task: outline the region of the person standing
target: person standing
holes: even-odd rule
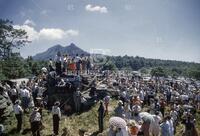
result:
[[[125,115],[125,111],[123,106],[123,102],[121,100],[118,102],[118,106],[115,108],[114,113],[115,111],[115,116],[120,117],[122,118],[123,116],[124,113]]]
[[[54,71],[53,64],[53,62],[51,58],[50,57],[48,65],[49,67],[49,72]]]
[[[171,111],[170,110],[170,115],[173,121],[174,131],[174,135],[176,132],[176,127],[178,119],[178,113],[173,107]]]
[[[174,136],[174,128],[173,119],[172,121],[171,116],[167,116],[169,125],[170,135],[170,136]]]
[[[103,103],[104,102],[100,101],[100,105],[98,109],[98,120],[99,128],[99,132],[103,132],[103,121],[105,113],[105,109],[104,108]]]
[[[81,107],[81,93],[78,88],[75,92],[74,90],[73,96],[75,107],[76,112],[78,112],[79,114]]]
[[[90,58],[88,57],[86,61],[86,64],[87,74],[90,74],[91,66]]]
[[[60,105],[60,102],[56,101],[58,102],[55,102],[54,106],[52,108],[53,122],[53,129],[54,135],[58,135],[59,127],[59,122],[61,117],[61,113],[59,105]]]
[[[160,131],[160,127],[161,117],[159,115],[159,111],[157,111],[156,110],[155,115],[151,115],[153,116],[153,120],[150,126],[151,130],[153,136],[159,136],[160,134],[159,135]]]
[[[22,116],[23,110],[21,106],[20,105],[20,101],[18,100],[16,100],[15,103],[14,107],[13,107],[16,119],[17,119],[17,132],[20,132],[22,127]]]
[[[55,58],[56,66],[56,71],[57,75],[61,75],[62,73],[62,68],[61,64],[62,66],[62,61],[61,52],[59,51],[56,56]]]
[[[82,60],[77,53],[76,55],[75,61],[76,65],[76,70],[78,76],[80,73]]]
[[[67,71],[68,61],[68,57],[66,53],[64,56],[63,54],[63,72],[67,72],[68,70]]]
[[[161,98],[160,103],[160,113],[161,111],[163,118],[165,114],[165,108],[166,104],[164,98]]]
[[[11,100],[13,104],[14,104],[17,98],[17,91],[16,86],[15,84],[11,90]]]
[[[28,89],[27,89],[25,85],[22,85],[22,87],[20,91],[20,94],[22,102],[22,108],[24,109],[25,113],[28,108],[30,101],[30,93]]]
[[[108,115],[108,108],[110,100],[110,96],[108,95],[104,98],[105,110],[105,114]]]
[[[170,128],[169,124],[168,119],[169,118],[165,117],[164,116],[163,123],[162,122],[160,126],[161,128],[161,136],[170,136],[170,130],[169,126]]]
[[[40,136],[40,131],[42,122],[41,124],[41,115],[38,108],[36,106],[33,110],[33,112],[31,114],[30,119],[31,127],[32,135],[35,136]]]

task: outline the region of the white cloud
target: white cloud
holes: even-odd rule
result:
[[[70,30],[72,29],[68,30],[64,31],[64,30],[57,28],[44,28],[42,29],[41,29],[39,33],[39,37],[43,39],[59,40],[65,38],[67,38],[71,36],[78,36],[79,34],[80,33],[76,30]]]
[[[35,25],[34,21],[28,19],[24,22],[24,26],[25,25],[35,26]]]
[[[33,27],[26,25],[20,25],[22,26],[18,25],[14,25],[14,28],[17,29],[22,29],[26,31],[29,38],[29,40],[34,41],[34,40],[38,40],[39,38],[38,33]]]
[[[87,11],[94,12],[107,13],[108,11],[106,7],[104,6],[100,7],[102,6],[93,6],[90,4],[89,4],[85,6],[85,10]]]
[[[29,40],[33,41],[44,40],[59,40],[73,36],[77,36],[79,35],[79,31],[77,30],[73,30],[71,29],[67,30],[63,30],[59,28],[42,28],[41,30],[37,31],[34,27],[24,23],[23,25],[14,25],[14,28],[18,29],[22,29],[26,31],[29,38]]]

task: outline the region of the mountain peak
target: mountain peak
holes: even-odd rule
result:
[[[73,43],[72,43],[68,46],[63,46],[58,44],[50,48],[46,51],[35,55],[34,57],[33,55],[33,59],[38,60],[47,60],[51,58],[54,58],[58,51],[62,53],[60,54],[67,54],[71,56],[75,56],[77,54],[82,54],[86,55],[90,54],[81,49]]]
[[[72,43],[68,46],[74,47],[78,47],[73,43]]]

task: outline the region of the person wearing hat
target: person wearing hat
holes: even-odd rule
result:
[[[130,136],[137,136],[138,132],[139,132],[140,126],[133,120],[131,120],[128,124]]]
[[[123,114],[125,114],[125,111],[123,106],[123,102],[121,100],[118,102],[118,106],[115,108],[114,113],[115,111],[115,116],[119,117],[123,117]]]
[[[35,136],[40,136],[40,131],[42,122],[41,124],[41,116],[39,110],[39,108],[35,107],[32,112],[30,118],[31,127],[32,135]]]
[[[53,122],[53,129],[54,135],[58,135],[59,127],[59,122],[61,118],[61,113],[59,105],[60,105],[60,102],[56,101],[58,102],[55,102],[54,106],[52,108]]]
[[[21,101],[17,100],[16,99],[15,104],[13,108],[15,115],[15,116],[17,120],[17,132],[20,132],[22,127],[22,116],[23,110],[21,106],[20,107],[20,102]]]
[[[103,121],[105,113],[105,109],[104,108],[103,103],[104,102],[100,101],[100,105],[98,109],[98,122],[99,128],[99,132],[103,132]]]
[[[17,92],[16,85],[14,85],[10,91],[11,94],[10,95],[11,100],[13,104],[14,104],[18,96],[17,97]]]

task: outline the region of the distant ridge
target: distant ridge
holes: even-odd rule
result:
[[[72,43],[68,46],[65,46],[65,47],[61,45],[59,45],[59,44],[52,47],[51,47],[44,52],[40,53],[39,53],[34,56],[33,57],[34,60],[49,60],[50,58],[54,59],[58,51],[60,51],[62,55],[66,54],[71,56],[75,56],[76,54],[83,55],[81,54],[88,55],[89,55],[89,53],[76,46],[74,43]]]

